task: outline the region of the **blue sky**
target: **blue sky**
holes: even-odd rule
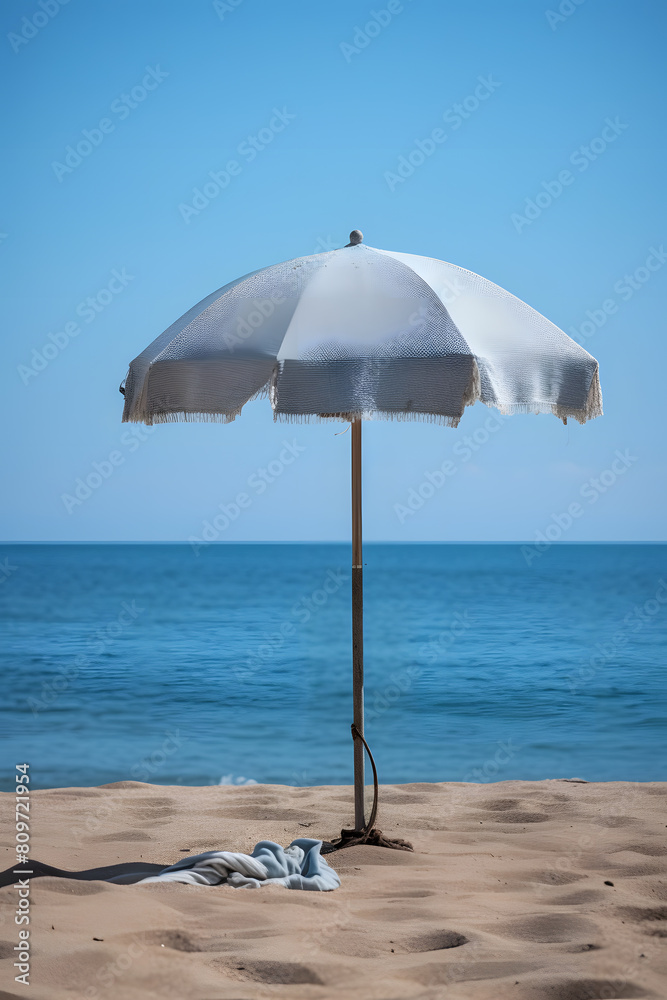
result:
[[[287,426],[273,423],[268,401],[253,402],[233,425],[169,425],[143,431],[120,424],[122,401],[117,389],[130,360],[192,304],[235,277],[270,263],[342,245],[356,226],[370,245],[450,260],[498,282],[579,338],[600,363],[606,416],[583,427],[540,415],[487,422],[494,412],[480,405],[466,411],[458,430],[419,424],[364,424],[365,536],[370,540],[535,540],[541,534],[561,540],[665,540],[664,332],[667,225],[664,191],[664,6],[654,2],[514,0],[510,5],[481,0],[451,6],[435,0],[277,4],[264,0],[94,0],[6,0],[0,13],[3,91],[13,95],[4,130],[14,156],[3,158],[3,204],[0,214],[0,266],[5,280],[2,371],[4,492],[0,536],[6,540],[184,540],[200,536],[217,516],[217,540],[346,540],[349,536],[349,436],[342,425]],[[456,471],[432,491],[420,487],[448,459]],[[397,167],[421,144],[424,162],[399,181]],[[448,138],[431,153],[425,141],[436,127]],[[206,183],[211,197],[187,206]],[[234,513],[239,492],[252,501]],[[231,159],[240,165],[232,175],[221,174]],[[573,502],[583,511],[567,520]]]

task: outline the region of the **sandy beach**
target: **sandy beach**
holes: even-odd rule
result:
[[[323,1000],[360,996],[374,1000],[461,998],[480,1000],[583,1000],[667,996],[667,783],[534,782],[510,781],[489,784],[418,783],[382,787],[380,828],[413,841],[415,854],[358,846],[327,856],[342,878],[342,888],[329,893],[291,891],[275,886],[252,890],[174,884],[123,886],[48,877],[31,882],[31,955],[30,988],[13,983],[13,947],[18,940],[14,917],[17,889],[0,889],[2,998],[29,996],[38,1000],[188,998],[199,1000],[283,997]],[[32,858],[72,871],[130,861],[173,863],[187,854],[217,849],[249,851],[260,838],[285,844],[298,837],[330,838],[350,822],[351,788],[331,786],[304,788],[271,785],[186,787],[123,782],[101,787],[34,791],[31,796]],[[13,863],[13,795],[2,795],[5,868]]]

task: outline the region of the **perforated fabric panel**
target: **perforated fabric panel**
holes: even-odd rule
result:
[[[304,287],[278,355],[278,360],[337,360],[359,358],[386,358],[445,357],[451,353],[471,353],[442,302],[432,288],[411,269],[400,262],[361,245],[330,253],[320,269],[311,275]]]
[[[131,362],[125,381],[125,399],[123,421],[143,422],[147,415],[142,399],[144,392],[146,378],[151,364],[163,349],[168,346],[191,321],[214,301],[257,272],[253,272],[226,285],[210,294],[186,312],[149,345],[140,355]]]
[[[125,387],[124,420],[152,423],[186,418],[182,414],[202,414],[202,420],[217,413],[223,419],[233,419],[240,411],[240,406],[269,383],[277,353],[309,272],[321,266],[327,253],[285,262],[246,275],[205,298],[171,326],[131,363]],[[258,372],[265,373],[264,384],[257,386]]]
[[[581,421],[601,414],[601,394],[599,390],[597,361],[556,326],[535,310],[499,286],[475,273],[436,259],[389,251],[377,251],[409,266],[434,290],[463,334],[476,358],[479,370],[482,402],[499,407],[502,412],[553,412],[560,416],[572,416]]]
[[[470,351],[444,305],[427,283],[403,264],[360,245],[335,252],[306,284],[277,357],[281,363],[272,400],[276,414],[371,414],[389,415],[430,414],[436,417],[458,419],[463,411],[464,399],[472,378],[473,360]]]
[[[197,314],[155,358],[155,362],[180,360],[195,357],[244,356],[276,359],[295,311],[312,275],[325,266],[330,253],[317,255],[280,263],[247,276]]]
[[[366,359],[331,361],[287,361],[282,364],[274,386],[273,405],[276,413],[287,415],[314,414],[321,417],[337,415],[372,415],[388,417],[428,415],[455,426],[463,412],[466,394],[473,378],[473,359],[467,354],[447,358],[387,359]]]
[[[147,397],[153,414],[178,414],[180,419],[186,419],[185,414],[192,413],[213,416],[218,415],[232,421],[248,400],[261,393],[270,381],[274,366],[273,359],[251,358],[208,358],[204,360],[195,358],[178,361],[164,361],[151,367],[147,380]]]
[[[583,421],[602,412],[596,361],[549,321],[512,295],[478,275],[442,261],[357,246],[288,261],[249,274],[213,293],[184,315],[132,362],[126,385],[124,420],[142,420],[148,423],[185,419],[234,419],[246,401],[268,390],[277,418],[298,419],[336,414],[434,419],[455,425],[465,406],[478,398],[505,411],[551,412]]]

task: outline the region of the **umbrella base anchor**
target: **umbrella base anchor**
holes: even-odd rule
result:
[[[414,849],[411,843],[399,838],[391,838],[384,836],[381,830],[374,828],[370,830],[352,830],[342,829],[340,837],[330,841],[324,841],[321,851],[323,855],[335,852],[351,846],[364,845],[381,847],[412,852]]]
[[[353,740],[360,740],[368,754],[373,772],[374,790],[373,804],[368,822],[363,830],[351,829],[353,830],[343,829],[340,836],[331,841],[324,841],[320,854],[331,853],[351,846],[362,845],[375,846],[406,851],[414,851],[412,844],[400,838],[393,838],[385,837],[382,832],[374,826],[377,817],[379,788],[376,766],[371,752],[366,741],[357,728],[353,723],[351,729]]]

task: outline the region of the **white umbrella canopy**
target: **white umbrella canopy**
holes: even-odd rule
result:
[[[321,418],[362,418],[423,419],[456,426],[466,406],[479,400],[504,412],[546,412],[583,422],[602,413],[597,361],[537,311],[483,277],[442,260],[366,247],[355,230],[350,245],[340,249],[287,261],[251,273],[213,292],[182,316],[131,363],[126,382],[123,420],[150,424],[180,420],[232,421],[249,400],[268,393],[276,419],[299,421]]]
[[[551,322],[513,295],[477,274],[436,259],[364,246],[361,231],[353,230],[347,247],[287,261],[250,273],[217,290],[189,310],[132,361],[122,390],[125,395],[123,420],[151,424],[178,421],[233,421],[250,399],[268,394],[276,420],[344,419],[352,422],[352,598],[355,831],[344,831],[338,846],[361,840],[405,848],[404,841],[386,841],[373,827],[377,809],[377,776],[372,758],[376,798],[367,824],[364,807],[363,661],[363,616],[361,478],[361,419],[374,418],[433,421],[456,427],[466,406],[479,400],[505,413],[551,413],[566,422],[569,416],[582,423],[603,413],[597,361]]]

